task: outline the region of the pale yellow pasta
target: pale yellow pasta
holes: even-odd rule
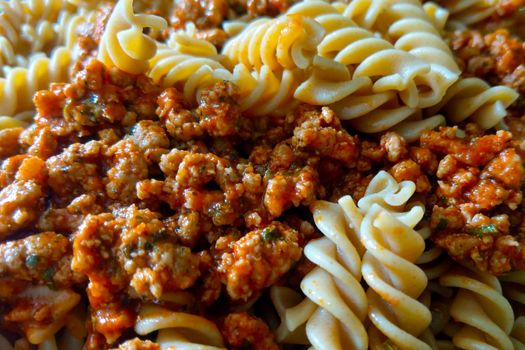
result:
[[[16,48],[21,44],[20,31],[19,26],[27,21],[27,17],[26,12],[23,3],[18,0],[9,1],[5,0],[0,2],[0,34],[8,39],[12,46]]]
[[[156,83],[164,87],[170,87],[180,82],[184,83],[183,93],[188,102],[193,103],[198,99],[198,94],[201,89],[210,85],[217,80],[212,78],[213,70],[224,68],[222,64],[215,59],[205,56],[196,56],[188,54],[182,54],[178,49],[167,48],[160,48],[156,54],[150,61],[151,68],[147,74]]]
[[[322,201],[315,202],[312,206],[314,221],[325,237],[308,242],[304,250],[305,256],[317,266],[302,279],[301,288],[307,298],[298,304],[293,292],[273,288],[272,298],[281,317],[282,324],[277,331],[278,341],[303,343],[302,327],[306,326],[304,332],[313,349],[368,349],[368,337],[363,322],[366,316],[367,306],[366,296],[360,282],[361,276],[360,272],[361,264],[359,253],[352,241],[357,242],[357,234],[351,229],[346,215],[353,216],[357,210],[352,199],[347,196],[340,199],[338,204]]]
[[[343,14],[346,17],[351,18],[357,22],[360,26],[364,28],[371,29],[375,26],[379,16],[387,7],[391,5],[390,0],[377,0],[373,1],[363,0],[352,0],[345,9],[344,7]]]
[[[437,1],[450,12],[450,20],[465,26],[474,24],[480,22],[489,17],[497,10],[497,0],[439,0]]]
[[[309,77],[303,81],[301,83],[294,92],[293,96],[300,101],[314,105],[327,105],[338,102],[360,90],[371,88],[372,80],[368,77],[359,77],[354,79],[348,69],[342,64],[333,60],[316,56]]]
[[[417,300],[421,295],[427,286],[427,279],[424,273],[415,263],[424,251],[424,239],[412,228],[421,220],[424,210],[420,205],[412,206],[408,211],[404,211],[406,203],[415,191],[415,183],[407,181],[397,183],[388,173],[381,171],[371,182],[364,196],[357,204],[364,217],[360,226],[360,236],[366,251],[363,256],[362,274],[369,287],[367,293],[369,305],[368,316],[372,323],[370,333],[383,335],[379,338],[388,340],[401,349],[430,349],[429,345],[417,338],[427,329],[431,321],[431,314],[427,307]],[[375,343],[370,348],[379,348],[380,340],[375,336]]]
[[[514,90],[505,86],[498,86],[492,87],[482,79],[476,78],[461,79],[450,88],[442,99],[438,104],[427,111],[430,115],[438,112],[442,114],[452,123],[457,124],[467,119],[478,124],[484,129],[488,129],[498,125],[507,114],[507,108],[518,98],[519,94]]]
[[[517,317],[514,323],[512,332],[511,333],[511,339],[513,343],[514,347],[515,350],[525,350],[525,316],[519,316],[521,317]]]
[[[230,81],[236,85],[239,89],[240,99],[239,103],[241,111],[245,111],[249,114],[254,116],[265,115],[271,115],[282,116],[297,106],[298,101],[293,99],[293,95],[299,85],[304,79],[303,73],[298,70],[284,70],[281,72],[273,72],[268,66],[264,66],[258,71],[249,71],[247,67],[242,64],[237,64],[231,72],[225,69],[218,69],[213,74],[216,79]]]
[[[175,32],[171,34],[167,41],[168,47],[172,48],[183,54],[187,54],[199,56],[208,56],[218,58],[218,53],[216,47],[211,43],[205,40],[196,37],[196,27],[192,22],[187,23],[184,31]]]
[[[152,38],[143,33],[143,28],[152,28],[158,30],[164,29],[168,23],[161,17],[153,15],[143,14],[136,15],[133,11],[133,0],[120,0],[114,8],[108,21],[100,42],[98,57],[106,66],[114,66],[128,73],[137,74],[146,72],[149,67],[148,62],[155,54],[158,46]]]
[[[442,38],[432,19],[428,17],[421,5],[412,3],[408,0],[403,0],[395,3],[388,7],[378,21],[378,25],[385,26],[381,30],[388,39],[394,43],[396,48],[406,51],[430,64],[430,72],[422,76],[418,76],[417,85],[419,86],[418,107],[423,108],[429,107],[439,103],[451,85],[458,80],[460,71],[447,44]]]
[[[5,78],[0,78],[0,115],[12,116],[20,112],[32,110],[33,106],[32,100],[35,92],[41,89],[47,88],[51,82],[66,82],[69,77],[69,70],[71,62],[71,55],[69,50],[60,47],[55,50],[50,58],[40,56],[31,60],[28,68],[15,68],[9,71]]]
[[[181,312],[174,312],[152,304],[141,305],[135,326],[136,333],[140,335],[147,335],[158,330],[162,349],[166,349],[172,346],[177,346],[177,349],[203,349],[207,350],[224,349],[223,337],[214,323],[204,318],[199,316]],[[201,347],[196,347],[199,343]],[[182,346],[181,343],[186,345]]]
[[[323,26],[326,33],[317,47],[317,54],[322,57],[330,59],[347,66],[353,78],[370,77],[373,81],[373,92],[397,91],[402,92],[401,96],[411,96],[418,93],[415,83],[416,76],[426,74],[431,69],[427,63],[404,51],[395,49],[393,45],[365,28],[361,28],[345,16],[340,14],[331,6],[318,0],[297,4],[287,12],[295,15],[310,16]],[[415,107],[414,97],[406,101],[410,107]]]
[[[311,65],[318,45],[324,34],[323,28],[314,20],[306,16],[286,14],[274,19],[261,18],[251,23],[240,33],[225,44],[222,53],[229,57],[234,64],[241,63],[251,69],[260,70],[263,65],[267,66],[274,71],[298,68],[305,69]]]
[[[24,323],[23,330],[28,341],[32,344],[40,344],[54,337],[55,333],[59,330],[66,324],[68,315],[80,301],[80,296],[72,291],[67,289],[53,290],[46,286],[33,286],[28,288],[16,296],[27,303],[36,304],[47,307],[51,310],[50,321],[43,326],[41,322],[31,320]]]
[[[503,283],[503,287],[504,295],[509,299],[521,304],[525,305],[525,271],[521,270],[522,271],[514,271],[507,274],[499,278]]]
[[[448,10],[435,3],[431,1],[423,3],[423,8],[428,17],[431,19],[435,27],[443,31],[448,20],[450,14]]]
[[[461,328],[453,336],[453,343],[457,348],[471,350],[483,348],[488,349],[513,350],[513,345],[509,337],[514,321],[514,314],[511,306],[501,292],[501,286],[497,278],[485,273],[458,269],[449,272],[439,278],[441,285],[459,289],[452,303],[450,311],[452,318],[461,324]]]

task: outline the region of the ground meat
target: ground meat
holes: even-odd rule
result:
[[[91,193],[101,197],[105,195],[104,185],[99,164],[103,156],[104,145],[96,141],[92,141],[85,144],[76,143],[71,145],[61,153],[48,159],[46,165],[49,175],[49,179],[48,184],[60,200],[59,203],[65,205],[74,198],[85,193]]]
[[[230,349],[242,349],[265,350],[278,350],[279,348],[270,329],[262,320],[250,315],[246,313],[230,313],[225,319],[221,331]]]
[[[292,4],[296,2],[295,0],[228,0],[229,5],[236,13],[241,14],[247,13],[251,17],[253,18],[261,16],[275,16],[286,11]]]
[[[166,134],[166,132],[157,122],[149,120],[145,120],[137,123],[132,129],[130,139],[141,151],[145,153],[146,159],[156,159],[149,155],[155,154],[159,150],[170,148],[170,142]]]
[[[265,228],[252,231],[239,239],[232,237],[220,237],[215,246],[219,260],[218,270],[221,275],[221,280],[226,285],[228,293],[232,299],[242,299],[246,300],[262,289],[270,286],[289,270],[293,263],[299,260],[302,250],[298,243],[299,234],[284,223],[274,222]]]
[[[454,128],[443,128],[438,131],[427,132],[421,138],[421,146],[445,156],[439,161],[436,175],[439,180],[436,192],[437,200],[432,210],[431,227],[433,232],[432,239],[440,246],[446,249],[451,256],[460,261],[473,264],[480,269],[498,275],[524,265],[521,238],[511,235],[509,219],[506,211],[516,210],[522,201],[521,185],[524,175],[522,160],[510,142],[512,135],[505,131],[499,131],[494,135],[487,135],[480,137],[468,137],[464,139],[458,137]]]
[[[224,16],[226,16],[228,8],[228,4],[223,0],[176,0],[173,15],[171,23],[176,29],[183,28],[187,22],[191,22],[195,24],[198,29],[206,29],[219,27],[222,22]]]
[[[135,339],[128,340],[121,344],[120,344],[118,348],[115,348],[115,350],[159,350],[161,349],[160,345],[154,343],[149,340],[141,340],[138,338],[133,338]]]
[[[133,311],[121,303],[121,299],[125,297],[125,292],[128,287],[133,288],[133,295],[137,295],[145,299],[159,299],[163,293],[189,288],[200,275],[198,255],[193,254],[189,248],[176,244],[174,234],[159,220],[160,215],[149,210],[140,210],[133,206],[117,209],[113,212],[87,216],[74,238],[72,270],[88,275],[90,282],[87,292],[97,320],[94,327],[109,340],[114,339],[125,329],[133,325],[134,320]]]
[[[36,221],[43,206],[44,194],[40,185],[32,179],[28,181],[17,181],[3,188],[0,192],[0,239],[2,239],[18,230],[28,226]]]
[[[10,128],[8,129],[0,130],[0,159],[6,158],[14,155],[19,152],[19,143],[18,139],[24,128]]]
[[[113,200],[117,200],[123,204],[129,204],[136,200],[136,185],[139,181],[148,178],[148,165],[144,154],[130,139],[120,141],[109,148],[105,154],[106,157],[110,158],[111,167],[107,172],[107,178],[105,179],[107,196]]]
[[[30,236],[22,239],[0,244],[0,277],[43,284],[47,284],[53,287],[68,287],[81,284],[84,280],[84,276],[78,274],[71,271],[71,261],[72,255],[69,241],[66,237],[50,232]]]

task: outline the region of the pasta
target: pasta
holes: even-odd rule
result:
[[[521,304],[525,305],[525,273],[522,271],[515,271],[501,277],[500,279],[503,283],[503,287],[504,295],[509,299]]]
[[[440,283],[445,286],[460,288],[451,306],[451,316],[464,326],[454,335],[453,340],[455,346],[462,349],[474,349],[481,346],[512,350],[513,346],[509,336],[514,322],[514,313],[509,303],[501,293],[501,286],[495,277],[469,271],[452,271],[440,277]]]
[[[354,206],[351,198],[347,197],[340,200],[340,205],[327,202],[316,202],[312,208],[317,225],[326,236],[322,238],[311,242],[305,247],[305,254],[311,261],[317,265],[301,282],[301,288],[307,297],[302,303],[281,311],[282,324],[279,332],[283,332],[282,328],[286,326],[291,333],[306,322],[306,336],[314,349],[322,349],[326,347],[333,349],[367,349],[368,339],[363,323],[366,314],[367,306],[365,293],[359,284],[360,278],[360,257],[350,238],[348,231],[349,225],[343,213],[346,209],[340,209],[349,206]],[[276,303],[276,292],[273,292],[274,303]],[[277,336],[282,337],[282,333]]]
[[[163,18],[152,15],[136,15],[133,13],[132,0],[126,0],[118,2],[112,13],[102,37],[98,57],[103,63],[111,66],[115,66],[124,71],[135,74],[145,72],[148,68],[148,60],[154,56],[156,51],[156,45],[154,40],[142,33],[143,28],[152,28],[158,30],[165,28],[167,24]]]
[[[453,122],[457,123],[468,118],[474,121],[484,129],[488,129],[499,124],[507,114],[506,108],[514,102],[518,98],[518,94],[513,89],[503,86],[498,86],[490,87],[487,83],[480,79],[476,78],[466,78],[460,80],[449,89],[441,101],[435,106],[429,109],[429,114],[433,114],[438,111]]]
[[[385,172],[378,174],[369,186],[365,195],[358,203],[360,209],[365,213],[361,225],[360,233],[362,242],[367,250],[364,255],[362,269],[363,277],[369,286],[367,293],[369,304],[369,317],[373,324],[375,343],[370,345],[376,349],[381,333],[390,341],[400,348],[426,349],[430,347],[416,338],[429,326],[431,319],[430,311],[417,300],[427,286],[427,279],[423,271],[414,264],[424,251],[424,241],[413,228],[421,219],[423,214],[422,208],[416,205],[406,212],[398,212],[414,191],[414,184],[405,182],[398,184]],[[395,302],[396,308],[390,307]]]
[[[515,350],[520,350],[525,349],[525,316],[521,316],[517,318],[516,317],[511,335],[511,339],[513,343],[514,347]]]
[[[496,1],[488,0],[461,0],[457,1],[453,0],[441,0],[438,2],[449,11],[451,21],[456,22],[464,26],[467,25],[471,25],[480,22],[489,17],[496,11]]]
[[[320,25],[310,18],[293,15],[288,15],[274,19],[262,19],[252,22],[243,30],[241,34],[228,41],[224,47],[222,53],[229,57],[234,64],[242,63],[249,68],[258,71],[263,65],[267,66],[273,71],[298,68],[305,69],[312,64],[312,60],[324,32]]]
[[[224,349],[224,346],[221,334],[213,322],[211,322],[204,318],[187,313],[173,312],[154,305],[146,305],[141,308],[135,327],[136,332],[140,335],[146,335],[155,331],[160,330],[156,340],[161,344],[161,349],[167,349],[172,347],[176,347],[180,350],[197,348],[207,350]],[[192,343],[190,338],[199,343]],[[199,348],[196,344],[202,344]]]

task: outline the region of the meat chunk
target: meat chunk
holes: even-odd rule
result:
[[[226,317],[221,331],[226,341],[231,349],[247,349],[247,348],[255,350],[278,350],[279,346],[275,340],[273,335],[268,326],[262,320],[243,312],[244,313],[231,313]]]
[[[160,219],[160,214],[147,210],[140,210],[134,206],[118,209],[113,212],[87,216],[74,238],[72,269],[89,277],[88,295],[96,320],[95,329],[104,335],[108,341],[116,339],[122,331],[134,324],[134,312],[130,304],[123,301],[130,297],[126,293],[129,287],[133,291],[132,295],[151,300],[159,299],[164,293],[190,288],[200,275],[199,264],[200,258],[188,248],[177,244],[173,232],[166,227]]]
[[[0,130],[0,159],[6,158],[12,156],[20,152],[20,147],[18,139],[24,128],[10,128],[8,129]]]
[[[104,185],[101,174],[102,170],[99,165],[103,155],[104,145],[96,141],[92,141],[85,144],[76,143],[71,145],[61,153],[48,159],[46,164],[49,174],[49,179],[48,183],[61,204],[66,204],[74,198],[80,195],[87,193],[95,194],[101,197],[104,196]]]
[[[0,244],[0,277],[24,281],[41,284],[47,284],[53,287],[69,287],[80,284],[84,281],[84,276],[73,272],[71,269],[72,252],[69,240],[64,236],[51,232],[47,232],[29,236],[23,239],[8,242]]]
[[[242,299],[246,300],[262,289],[268,287],[274,283],[290,269],[292,265],[300,259],[302,250],[299,244],[299,235],[297,231],[282,223],[273,222],[264,229],[253,230],[237,240],[233,237],[221,237],[214,246],[218,253],[219,261],[218,270],[221,275],[221,280],[226,286],[228,293],[232,299]]]
[[[44,193],[41,186],[33,179],[28,181],[17,181],[7,186],[0,191],[0,239],[2,239],[18,230],[28,226],[36,221],[43,207],[44,201]]]
[[[456,260],[473,265],[477,268],[498,275],[524,265],[523,238],[511,231],[508,213],[518,209],[522,201],[521,185],[524,177],[524,172],[521,158],[511,142],[512,135],[505,131],[499,131],[494,135],[487,135],[479,137],[472,136],[462,139],[456,136],[454,128],[443,128],[438,131],[425,133],[421,138],[422,146],[445,155],[439,162],[436,174],[439,180],[436,192],[437,200],[433,207],[431,220],[432,238],[436,244],[442,247]]]
[[[159,344],[154,343],[149,340],[141,340],[138,338],[133,338],[135,339],[128,340],[123,343],[118,346],[120,347],[113,349],[116,350],[160,350],[161,348]]]

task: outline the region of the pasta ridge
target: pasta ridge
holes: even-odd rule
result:
[[[428,109],[428,114],[433,114],[438,111],[444,115],[448,119],[454,123],[458,123],[467,119],[471,120],[479,125],[484,129],[488,129],[498,125],[507,114],[507,108],[518,98],[519,94],[514,90],[505,86],[491,86],[480,78],[462,78],[449,89],[441,101],[435,106]]]
[[[63,47],[58,47],[53,52],[51,57],[38,56],[30,60],[28,68],[17,67],[9,70],[5,78],[0,78],[0,115],[8,116],[12,116],[20,112],[33,110],[32,98],[36,91],[48,87],[51,82],[66,82],[69,78],[69,70],[72,58],[69,50]]]
[[[440,277],[440,285],[458,288],[458,291],[452,303],[450,311],[452,318],[461,324],[460,330],[453,335],[453,344],[460,349],[475,349],[481,346],[506,350],[512,350],[513,346],[509,336],[514,322],[514,314],[510,304],[501,292],[501,285],[496,277],[483,273],[456,269]]]
[[[427,287],[427,279],[424,273],[415,263],[424,251],[424,240],[413,228],[423,217],[423,208],[417,204],[406,211],[403,211],[407,201],[415,191],[414,183],[405,181],[398,184],[388,173],[381,171],[375,176],[358,205],[364,216],[360,226],[360,238],[366,250],[363,256],[362,275],[369,286],[367,293],[369,304],[368,315],[373,324],[369,332],[375,336],[370,336],[374,341],[371,348],[376,348],[381,342],[381,334],[398,347],[406,349],[427,349],[431,347],[417,338],[424,332],[431,322],[431,314],[427,307],[417,300]]]
[[[152,28],[156,30],[167,28],[167,21],[161,17],[154,15],[140,14],[136,15],[133,11],[133,0],[120,0],[113,10],[108,21],[100,42],[98,57],[106,66],[114,66],[126,72],[134,74],[144,73],[149,69],[148,60],[152,58],[155,54],[157,49],[157,45],[154,40],[143,33],[143,28]]]
[[[361,261],[358,250],[352,241],[358,242],[357,236],[350,228],[347,216],[352,216],[359,212],[350,196],[339,199],[338,204],[324,201],[318,201],[312,204],[312,211],[316,225],[325,236],[309,242],[304,249],[305,256],[317,266],[302,279],[301,288],[306,297],[302,302],[298,302],[298,298],[289,291],[279,290],[280,286],[272,288],[272,299],[281,317],[281,324],[276,334],[278,340],[294,343],[310,343],[313,349],[368,349],[368,337],[363,323],[366,316],[367,302],[364,290],[359,283],[361,279]],[[305,327],[303,337],[297,336],[303,333],[301,327]]]

